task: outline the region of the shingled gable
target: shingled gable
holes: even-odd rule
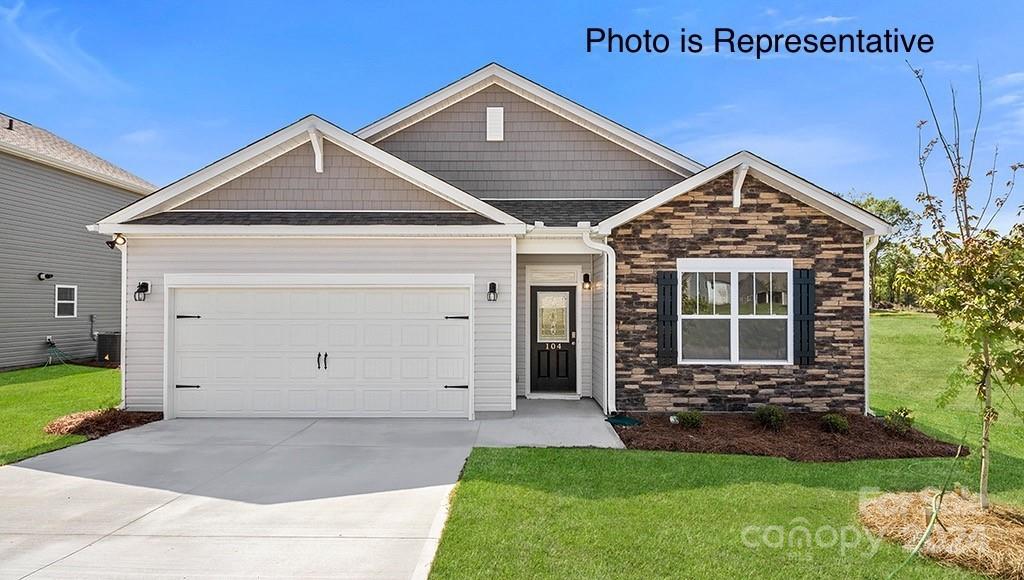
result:
[[[523,225],[518,219],[373,146],[315,115],[310,115],[164,188],[102,219],[90,229],[104,233],[117,233],[120,225],[145,217],[171,210],[197,198],[210,191],[300,146],[311,146],[316,153],[318,170],[322,170],[323,141],[326,140],[425,191],[463,210],[476,213],[496,223],[506,225]]]

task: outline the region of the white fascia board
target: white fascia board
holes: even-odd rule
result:
[[[161,237],[368,237],[433,237],[437,236],[456,237],[480,237],[525,235],[526,224],[511,224],[460,226],[371,225],[321,226],[259,225],[159,225],[100,223],[92,231],[102,234],[112,235],[119,233],[128,236]]]
[[[207,192],[222,183],[217,177],[226,174],[236,177],[231,171],[241,166],[248,170],[267,162],[302,144],[309,142],[312,135],[319,134],[350,152],[415,185],[465,209],[475,212],[503,224],[521,224],[520,220],[356,137],[314,115],[310,115],[138,201],[100,220],[99,225],[119,224],[156,210],[173,208]]]
[[[588,124],[598,128],[619,140],[619,144],[673,171],[684,175],[700,171],[704,166],[619,124],[495,63],[491,63],[469,75],[355,132],[357,137],[374,143],[418,121],[417,116],[443,102],[467,92],[451,104],[470,96],[493,84],[497,84],[518,94],[554,113],[589,130]]]
[[[711,181],[740,166],[747,165],[749,173],[773,187],[788,194],[834,218],[863,232],[881,236],[891,231],[891,226],[883,220],[819,187],[747,151],[741,151],[726,158],[683,181],[641,202],[607,218],[598,224],[598,233],[608,235],[614,229],[669,202],[679,196]]]
[[[79,166],[41,155],[33,151],[2,142],[0,142],[0,151],[18,157],[83,177],[140,195],[147,195],[153,192],[155,188],[147,188],[131,182],[125,181],[84,168]]]

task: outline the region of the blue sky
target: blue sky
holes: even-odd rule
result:
[[[353,131],[493,60],[707,165],[739,149],[751,150],[835,192],[858,191],[896,196],[910,203],[921,186],[916,164],[916,121],[927,116],[922,96],[901,55],[796,55],[767,58],[714,54],[629,55],[585,53],[585,31],[588,26],[610,27],[622,32],[656,31],[676,35],[681,27],[709,38],[718,25],[749,33],[879,31],[896,26],[906,33],[929,33],[936,39],[933,53],[910,56],[925,72],[940,105],[948,104],[949,82],[960,88],[966,113],[973,112],[976,68],[980,63],[987,103],[979,152],[987,162],[996,143],[1005,162],[1024,161],[1024,18],[1015,2],[980,9],[965,2],[758,2],[530,3],[432,2],[419,4],[335,2],[73,2],[0,0],[0,111],[48,129],[160,185],[170,182],[308,113],[315,113]],[[935,178],[944,184],[942,166],[934,159]],[[1004,211],[1003,227],[1018,218]]]

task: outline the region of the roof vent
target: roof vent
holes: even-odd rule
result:
[[[8,118],[7,125],[7,130],[13,130],[14,126],[14,121],[12,118]]]

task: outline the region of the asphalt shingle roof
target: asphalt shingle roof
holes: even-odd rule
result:
[[[588,221],[595,225],[602,220],[638,203],[644,199],[604,199],[593,198],[574,200],[517,200],[513,199],[501,200],[487,200],[488,203],[528,224],[532,224],[538,221],[544,222],[545,226],[562,227],[574,227],[578,222]]]
[[[151,191],[156,189],[154,185],[131,173],[46,130],[0,113],[0,143],[10,148],[57,162],[69,165],[89,173],[97,174],[113,181],[118,182],[133,191],[140,190]]]

